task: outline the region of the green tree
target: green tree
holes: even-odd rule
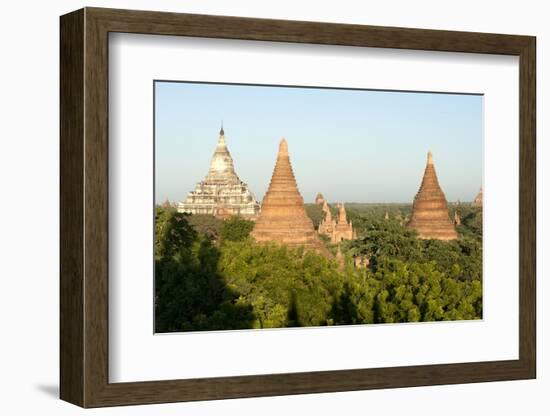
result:
[[[306,213],[312,221],[315,229],[318,229],[320,223],[324,218],[325,215],[323,211],[321,206],[316,204],[305,204],[305,207]]]
[[[353,241],[347,242],[343,245],[344,250],[354,256],[366,256],[370,262],[369,268],[375,272],[380,264],[388,260],[401,260],[407,262],[435,262],[436,269],[448,276],[461,280],[482,280],[482,240],[474,236],[463,236],[457,240],[449,241],[444,241],[428,239],[419,239],[415,231],[407,228],[395,220],[383,220],[376,219],[370,220],[363,237]]]
[[[172,257],[181,250],[188,249],[196,237],[196,233],[190,225],[186,214],[178,213],[173,210],[166,210],[157,206],[155,213],[155,258],[158,259]]]
[[[364,234],[357,240],[343,242],[344,264],[312,252],[275,244],[256,244],[249,236],[254,224],[237,216],[221,223],[218,242],[198,229],[208,221],[192,226],[192,216],[158,208],[156,212],[155,237],[155,308],[156,330],[160,332],[180,331],[383,323],[475,319],[482,318],[482,239],[472,231],[464,234],[456,241],[420,240],[415,232],[405,227],[395,218],[384,219],[384,211],[380,209],[369,211],[364,206],[354,221],[362,224]],[[368,256],[370,263],[368,269],[356,269],[352,264],[353,256]]]
[[[249,328],[254,319],[251,306],[238,302],[238,294],[231,290],[218,272],[219,250],[209,239],[197,233],[189,224],[187,215],[158,208],[156,212],[155,237],[155,331],[160,332],[199,330],[232,329]]]
[[[217,218],[212,215],[202,214],[194,214],[187,217],[190,224],[197,233],[215,242],[220,239],[221,232],[223,224],[223,220]]]
[[[240,294],[242,302],[252,305],[256,321],[252,324],[256,328],[295,326],[327,325],[333,300],[337,296],[341,284],[339,279],[338,265],[318,254],[275,244],[259,245],[249,240],[238,242],[224,242],[220,264],[220,271],[225,278],[228,285]]]
[[[353,317],[352,322],[374,323],[385,323],[477,319],[482,317],[482,296],[481,283],[477,281],[461,281],[447,277],[436,269],[434,262],[424,263],[408,263],[397,260],[383,262],[375,273],[369,271],[365,279],[357,281],[355,285],[346,287],[343,296],[349,298],[356,310],[361,310],[361,319],[356,311]]]
[[[221,234],[222,240],[227,241],[242,241],[247,238],[254,227],[254,222],[237,216],[233,216],[228,219],[224,221],[221,230]]]
[[[478,207],[466,206],[461,206],[458,208],[461,216],[461,225],[457,227],[457,229],[461,235],[468,237],[480,239],[481,241],[482,237],[483,229],[482,208]]]

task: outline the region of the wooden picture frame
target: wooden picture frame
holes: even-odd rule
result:
[[[536,41],[534,37],[325,23],[91,8],[86,8],[62,16],[60,20],[60,113],[60,190],[60,395],[62,399],[83,407],[93,407],[328,392],[536,378],[536,274],[536,176],[535,109]],[[509,55],[518,56],[520,69],[519,114],[520,125],[519,238],[519,360],[514,360],[297,373],[122,383],[109,383],[108,374],[108,115],[108,36],[110,32],[286,42]]]

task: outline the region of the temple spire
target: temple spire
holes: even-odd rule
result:
[[[322,211],[326,214],[325,215],[324,220],[330,222],[332,221],[332,214],[326,200],[323,203]]]
[[[339,215],[338,222],[343,224],[347,224],[347,216],[346,211],[344,206],[344,202],[339,205]]]
[[[288,156],[288,145],[285,138],[282,138],[279,145],[279,156]]]
[[[221,122],[221,126],[219,134],[220,136],[224,136],[223,119]]]
[[[218,141],[218,142],[211,160],[210,167],[206,180],[217,180],[228,181],[236,183],[240,183],[240,180],[235,172],[233,160],[228,148],[227,145],[222,127]]]

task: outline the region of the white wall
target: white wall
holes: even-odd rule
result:
[[[544,104],[550,96],[544,63],[550,54],[550,28],[544,2],[538,1],[417,1],[354,2],[346,0],[335,1],[267,1],[239,0],[222,2],[213,0],[173,1],[79,1],[59,0],[44,2],[21,1],[4,3],[0,20],[2,49],[0,99],[0,174],[3,203],[0,207],[0,277],[4,283],[0,292],[2,339],[0,346],[0,412],[4,414],[76,414],[82,410],[56,399],[58,380],[58,189],[58,16],[83,6],[96,6],[306,20],[536,35],[538,39],[538,196],[538,275],[539,351],[538,380],[284,397],[134,407],[87,411],[88,414],[176,414],[180,415],[233,414],[366,414],[415,415],[548,414],[550,403],[548,398],[550,365],[544,354],[549,331],[542,332],[542,323],[548,316],[548,309],[543,304],[550,296],[543,274],[543,241],[550,237],[548,221],[543,221],[542,212],[548,208],[548,197],[541,192],[549,171],[541,166],[550,162],[550,146],[544,141]]]

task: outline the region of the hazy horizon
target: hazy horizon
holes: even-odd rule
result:
[[[279,140],[283,137],[287,139],[291,161],[299,189],[306,203],[311,203],[320,191],[329,202],[366,203],[411,203],[420,185],[426,162],[426,154],[431,149],[440,184],[449,202],[473,200],[482,184],[483,97],[478,95],[331,89],[172,82],[155,82],[155,202],[180,201],[206,176],[217,141],[220,125],[223,120],[227,145],[233,158],[236,172],[242,181],[248,184],[256,199],[261,202],[269,184],[275,163]]]

